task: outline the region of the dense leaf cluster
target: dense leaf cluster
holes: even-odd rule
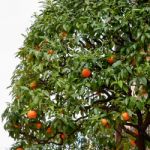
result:
[[[19,49],[17,56],[21,59],[13,75],[11,84],[12,94],[12,101],[4,112],[3,117],[5,120],[5,128],[9,133],[17,142],[14,146],[14,149],[19,146],[26,148],[34,149],[34,147],[41,149],[60,149],[98,149],[113,149],[123,145],[125,149],[130,149],[129,138],[136,140],[138,149],[143,144],[148,147],[148,142],[150,138],[146,130],[150,122],[150,60],[150,4],[148,1],[108,0],[48,0],[42,4],[44,9],[37,15],[34,23],[30,28],[25,38],[23,47]],[[26,113],[30,110],[35,110],[39,116],[35,119],[29,119]],[[129,122],[122,121],[121,114],[124,111],[129,113],[132,118]],[[88,68],[92,74],[89,78],[85,78],[80,74],[84,68]],[[123,139],[116,144],[115,133],[119,132],[117,127],[121,127],[121,137]],[[101,118],[107,118],[110,126],[106,129],[100,122]],[[36,122],[42,123],[42,128],[36,129]],[[139,133],[138,137],[134,135],[133,128],[137,129]],[[53,130],[51,134],[46,132],[49,127]],[[34,89],[30,86],[34,82],[37,84]],[[107,60],[113,56],[113,63]],[[64,139],[59,136],[62,134],[66,135]],[[142,137],[142,143],[140,143]]]

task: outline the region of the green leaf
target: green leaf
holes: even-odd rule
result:
[[[20,145],[25,149],[57,149],[61,148],[53,143],[59,144],[63,143],[62,149],[89,149],[98,150],[109,149],[111,150],[116,149],[116,140],[114,137],[114,130],[119,125],[126,122],[121,120],[120,113],[126,111],[134,117],[129,121],[133,124],[138,124],[138,117],[135,117],[137,108],[142,111],[142,118],[146,118],[147,108],[150,102],[148,98],[140,94],[141,87],[144,87],[145,91],[149,93],[150,64],[147,58],[150,41],[150,27],[149,23],[150,13],[150,3],[146,3],[139,0],[138,5],[132,1],[114,0],[115,1],[105,0],[98,1],[94,0],[87,0],[83,1],[77,0],[47,0],[42,3],[42,8],[40,14],[35,16],[35,20],[24,37],[23,47],[18,50],[17,57],[20,59],[19,64],[14,71],[10,86],[12,99],[2,117],[5,123],[4,127],[15,140],[16,142],[11,149],[17,149]],[[124,146],[124,149],[132,149],[129,143],[130,135],[123,132],[123,137],[121,142]],[[38,114],[36,119],[28,119],[27,112],[32,109],[36,110]],[[81,76],[83,68],[89,68],[92,73],[90,77],[84,78]],[[100,118],[106,118],[110,124],[110,128],[104,127],[100,122]],[[36,81],[38,86],[34,89],[29,86],[32,81]],[[35,124],[40,121],[42,125],[41,129],[36,129]],[[115,56],[115,61],[108,62],[107,58],[111,56]],[[60,137],[60,133],[65,133],[68,137],[62,140]],[[46,131],[48,127],[51,127],[53,132],[49,135]],[[131,86],[135,87],[134,96],[132,96]],[[56,52],[52,54],[46,53],[51,49]],[[21,128],[15,128],[13,124],[19,124]],[[136,64],[132,63],[134,58]],[[43,145],[39,147],[38,143]],[[144,141],[146,146],[149,145]],[[84,139],[84,142],[80,139]]]
[[[142,78],[139,78],[141,84],[144,84],[142,85],[147,86],[147,79],[144,77],[140,77]]]
[[[28,91],[29,89],[29,88],[25,86],[23,86],[19,87],[24,91]]]
[[[132,74],[132,70],[131,67],[127,66],[126,68],[129,73]]]
[[[140,99],[138,102],[137,100],[136,106],[139,110],[143,110],[144,106],[144,104]]]
[[[120,60],[117,61],[111,66],[115,68],[116,67],[120,66],[122,63]]]
[[[123,86],[123,81],[119,80],[121,81],[118,81],[118,84],[121,89]]]

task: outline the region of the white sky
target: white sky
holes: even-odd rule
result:
[[[11,97],[9,95],[9,90],[5,88],[10,85],[10,79],[15,68],[18,63],[18,59],[16,57],[15,59],[15,54],[19,47],[21,47],[23,43],[24,38],[20,35],[23,33],[24,34],[26,33],[26,29],[30,26],[33,20],[32,16],[34,12],[37,12],[40,8],[41,4],[39,4],[39,0],[0,0],[0,108],[1,106],[0,113],[0,117],[6,106],[6,102],[10,102],[11,101]],[[8,135],[8,133],[3,129],[3,125],[0,120],[0,150],[8,150],[13,141]]]

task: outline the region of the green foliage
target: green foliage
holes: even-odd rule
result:
[[[20,64],[17,66],[12,78],[11,88],[12,100],[8,107],[3,114],[3,119],[5,119],[5,128],[9,133],[17,142],[13,147],[14,149],[19,146],[32,149],[43,149],[79,149],[96,150],[103,149],[116,149],[115,135],[119,126],[122,126],[122,133],[123,137],[121,143],[124,143],[124,148],[129,150],[129,137],[134,137],[137,141],[142,137],[147,143],[149,135],[145,132],[150,122],[149,108],[150,104],[150,64],[149,60],[150,54],[150,4],[147,2],[120,0],[105,0],[101,1],[95,0],[48,0],[43,3],[43,8],[40,15],[36,16],[36,20],[25,37],[24,45],[19,50],[16,56],[20,58]],[[89,68],[93,74],[88,78],[82,78],[81,73],[83,68]],[[26,114],[30,110],[35,110],[38,114],[37,119],[28,119]],[[120,114],[125,111],[132,116],[130,121],[125,123],[122,119]],[[101,118],[107,118],[109,127],[105,127],[100,123]],[[140,136],[136,137],[132,130],[133,126],[139,130]],[[114,54],[116,60],[111,64],[106,60]],[[41,122],[43,126],[39,129],[36,128],[36,122]],[[30,85],[34,81],[37,85],[36,89],[32,89]],[[46,132],[49,126],[52,130],[51,135]],[[64,140],[60,136],[63,132],[65,136]],[[129,125],[130,129],[127,129],[125,125]],[[51,54],[47,51],[51,50]],[[142,122],[140,116],[140,115],[142,115]],[[138,129],[142,126],[142,130]]]

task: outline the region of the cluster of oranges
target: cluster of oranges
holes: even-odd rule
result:
[[[81,75],[83,78],[87,78],[91,77],[92,73],[90,69],[88,68],[83,68],[81,74]],[[36,119],[38,115],[36,111],[35,110],[31,110],[27,112],[27,118],[32,119]],[[115,62],[116,58],[114,55],[110,55],[112,56],[106,58],[106,61],[111,65]],[[101,121],[101,123],[104,127],[109,128],[110,128],[110,126],[109,122],[106,118],[102,118]],[[123,112],[121,116],[124,121],[129,121],[131,118],[127,112]],[[34,81],[30,83],[29,87],[33,90],[37,88],[37,83],[38,82]],[[67,37],[67,33],[65,32],[61,32],[60,35],[61,39],[65,39]],[[42,127],[42,123],[40,122],[38,122],[35,124],[37,129],[40,129]],[[50,55],[54,54],[55,52],[55,51],[50,49],[46,52]],[[66,137],[67,136],[63,133],[62,134],[61,132],[60,137],[63,141]],[[52,132],[52,130],[49,126],[46,131],[49,134],[53,133]],[[19,148],[16,150],[22,150],[24,149],[19,149]],[[132,146],[134,142],[132,140]]]
[[[130,121],[131,119],[131,117],[128,112],[123,112],[121,115],[122,120],[125,121]],[[108,128],[110,128],[110,126],[109,122],[106,118],[102,118],[101,120],[101,124],[105,127]],[[136,146],[136,141],[134,139],[130,139],[129,142],[131,146]],[[134,129],[133,132],[135,136],[138,136],[139,134],[138,130],[136,129]]]
[[[36,119],[38,117],[38,113],[34,110],[29,110],[27,113],[27,118],[30,119]],[[41,122],[37,122],[33,125],[35,125],[36,129],[38,129],[38,130],[42,128],[42,123]],[[60,133],[59,135],[60,139],[65,140],[67,137],[65,133]],[[46,131],[47,134],[52,134],[53,132],[52,128],[50,127],[48,127]],[[20,146],[21,147],[16,148],[16,150],[24,150],[24,148]],[[13,126],[16,128],[20,128],[21,127],[17,125]]]
[[[38,116],[37,112],[34,110],[29,110],[27,113],[27,118],[30,119],[36,119]],[[37,122],[35,125],[37,129],[40,129],[42,127],[42,123],[41,122]],[[48,127],[46,132],[49,134],[53,133],[52,132],[52,129],[49,127]],[[65,138],[65,134],[61,133],[63,134],[60,134],[60,136],[63,140]]]
[[[125,121],[129,121],[131,118],[128,113],[129,112],[123,112],[121,115],[122,119]],[[102,118],[101,121],[101,123],[104,127],[109,128],[110,128],[110,125],[107,119],[106,118]]]
[[[68,34],[66,31],[62,31],[64,32],[61,32],[60,31],[59,36],[61,40],[65,40],[67,38]],[[41,46],[44,44],[47,44],[49,42],[46,40],[45,39],[42,43],[42,44],[37,45],[33,48],[37,51],[40,51],[41,50]],[[51,49],[50,49],[46,52],[50,55],[54,54],[55,51]],[[21,47],[20,50],[22,49]]]
[[[81,76],[85,78],[87,78],[91,76],[92,72],[91,73],[90,69],[86,68],[84,68],[81,73]],[[111,55],[110,57],[107,57],[106,61],[110,64],[112,65],[115,61],[116,59],[115,55]]]

